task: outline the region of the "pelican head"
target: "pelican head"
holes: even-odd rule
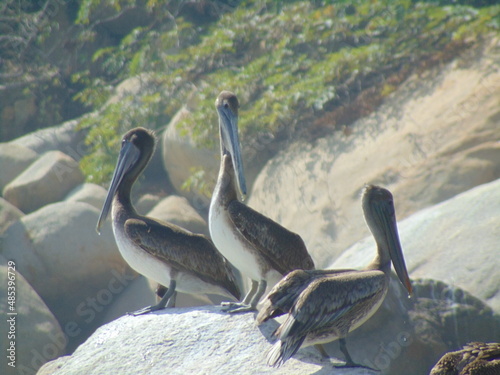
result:
[[[240,147],[238,132],[238,109],[239,105],[237,97],[234,93],[227,91],[222,91],[217,98],[215,103],[219,118],[221,150],[222,156],[230,154],[237,182],[238,188],[242,198],[245,199],[247,193]]]
[[[138,127],[129,131],[123,136],[122,141],[121,148],[118,159],[110,185],[96,228],[97,232],[100,233],[100,228],[107,217],[114,197],[120,187],[128,189],[127,194],[130,195],[130,190],[133,184],[139,175],[144,169],[149,161],[153,153],[155,145],[155,138],[154,133],[146,129]]]
[[[362,205],[366,222],[376,240],[380,259],[383,265],[385,260],[389,261],[389,256],[393,264],[397,274],[400,280],[410,295],[412,292],[412,288],[403,255],[398,233],[392,194],[386,189],[377,186],[367,185],[363,192]]]

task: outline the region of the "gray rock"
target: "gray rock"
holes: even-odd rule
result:
[[[36,160],[39,155],[34,151],[26,147],[13,143],[0,143],[0,164],[1,168],[0,179],[0,191],[11,181],[20,174],[32,163]]]
[[[156,303],[156,295],[153,289],[151,289],[150,284],[146,278],[142,276],[139,276],[124,287],[124,289],[113,301],[109,306],[104,313],[101,321],[104,323],[110,322],[130,312],[136,311],[145,307]]]
[[[84,183],[77,186],[69,192],[65,198],[66,201],[75,201],[84,202],[89,204],[93,206],[99,210],[102,208],[107,193],[105,189],[97,184],[89,183]]]
[[[500,312],[500,275],[497,271],[500,267],[500,258],[496,253],[500,243],[500,180],[479,186],[433,207],[421,211],[398,223],[401,242],[410,276],[416,278],[432,278],[463,289],[477,297],[485,300],[496,312]],[[376,252],[373,238],[369,237],[345,251],[330,267],[335,268],[361,268],[371,260]],[[398,197],[394,196],[397,216]]]
[[[18,269],[35,289],[58,319],[64,330],[79,332],[71,338],[72,342],[80,343],[98,326],[105,310],[113,301],[136,276],[125,263],[116,246],[109,221],[104,224],[100,237],[95,230],[99,214],[98,210],[90,205],[82,202],[60,202],[46,206],[35,212],[25,216],[8,228],[4,235],[3,254],[6,258],[15,260]]]
[[[39,371],[38,375],[57,374],[152,374],[250,374],[326,374],[330,373],[355,375],[360,374],[376,374],[376,372],[363,369],[336,369],[328,362],[322,362],[314,350],[307,349],[288,361],[283,367],[276,369],[267,366],[265,360],[265,351],[270,347],[269,338],[276,325],[274,320],[256,328],[253,314],[232,315],[221,313],[219,307],[210,306],[206,307],[185,309],[168,309],[158,313],[137,317],[125,316],[102,327],[84,344],[78,348],[72,356],[62,358],[46,365]]]
[[[0,345],[2,352],[0,359],[0,366],[6,374],[34,374],[46,362],[56,358],[65,353],[66,344],[67,340],[58,322],[42,300],[25,279],[14,263],[14,268],[9,268],[8,260],[0,255],[0,278],[2,282],[0,286],[0,311],[3,321],[0,325],[0,334],[2,338]],[[8,357],[12,348],[15,348],[15,369],[7,365],[13,358]],[[9,297],[15,297],[15,305],[9,304]],[[13,283],[8,290],[9,279]],[[17,313],[17,315],[7,315],[10,313]],[[11,341],[15,343],[11,349]]]
[[[195,233],[201,233],[207,235],[209,235],[208,227],[206,222],[190,204],[186,198],[178,196],[169,196],[160,201],[147,215],[148,216],[164,221],[177,225]]]
[[[24,212],[28,213],[46,205],[63,199],[67,193],[77,185],[83,183],[84,177],[77,162],[69,156],[59,151],[49,151],[43,155],[6,186],[3,191],[3,197]]]
[[[217,149],[210,150],[197,146],[189,136],[183,135],[179,128],[179,124],[186,116],[190,116],[190,111],[186,108],[182,108],[174,117],[166,127],[161,138],[161,148],[165,170],[167,171],[170,180],[172,184],[177,191],[183,191],[183,194],[191,201],[195,201],[200,205],[202,209],[208,210],[210,202],[209,198],[201,194],[194,191],[186,191],[181,187],[192,174],[195,169],[201,169],[205,171],[205,179],[209,186],[215,186],[215,182],[218,174],[219,160],[218,156],[219,150]]]
[[[49,151],[58,150],[69,155],[76,160],[80,160],[82,156],[86,154],[86,148],[84,141],[87,131],[88,130],[77,130],[79,120],[70,120],[59,125],[42,129],[18,138],[10,142],[10,143],[29,148],[37,153],[42,154]]]
[[[11,224],[15,222],[23,216],[24,216],[24,213],[10,203],[4,199],[0,197],[0,234],[2,234]]]
[[[153,207],[159,203],[161,199],[159,196],[151,194],[145,194],[140,197],[135,205],[136,210],[141,214],[144,214],[148,212],[153,209]]]

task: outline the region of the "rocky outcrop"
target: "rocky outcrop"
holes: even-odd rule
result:
[[[265,351],[270,347],[269,338],[276,325],[273,320],[260,327],[255,326],[254,314],[230,315],[221,312],[218,306],[184,309],[170,309],[157,313],[137,317],[131,316],[123,317],[101,328],[70,357],[63,357],[46,365],[39,371],[38,375],[79,374],[166,374],[294,374],[327,373],[361,375],[377,374],[376,372],[363,369],[334,369],[330,363],[322,362],[314,350],[306,350],[289,360],[283,368],[276,369],[268,367],[265,360]]]
[[[0,356],[0,366],[3,374],[34,374],[46,362],[65,354],[67,340],[58,322],[46,305],[25,279],[17,267],[17,263],[11,259],[7,260],[0,255],[0,279],[4,282],[0,283],[0,312],[3,318],[3,322],[0,326],[2,356]],[[8,289],[8,281],[12,282],[11,288]],[[8,363],[15,364],[14,368]]]
[[[24,146],[13,143],[0,143],[0,163],[2,170],[0,174],[0,191],[10,182],[38,158],[38,153]]]
[[[495,254],[498,248],[500,235],[500,179],[493,182],[479,186],[437,205],[421,211],[398,223],[401,242],[410,276],[416,278],[430,278],[443,281],[453,286],[461,288],[484,300],[496,311],[500,313],[500,258]],[[359,268],[364,266],[374,257],[375,249],[373,238],[369,237],[346,250],[330,267],[335,268]],[[396,214],[399,203],[398,196],[395,196]],[[361,217],[361,207],[358,213]]]
[[[73,159],[78,160],[86,153],[86,147],[84,143],[84,139],[86,135],[86,130],[77,130],[79,120],[71,120],[56,126],[45,128],[18,138],[10,142],[10,143],[28,148],[40,154],[50,151],[58,150],[72,157]]]
[[[279,369],[269,368],[266,363],[266,353],[274,341],[271,333],[278,327],[278,322],[271,320],[257,327],[252,314],[231,315],[221,312],[220,307],[212,306],[179,309],[174,308],[138,317],[128,316],[116,320],[101,328],[71,356],[60,358],[41,369],[38,375],[53,374],[101,374],[114,373],[127,374],[138,373],[159,374],[163,373],[182,374],[192,373],[213,374],[300,374],[309,373],[362,374],[380,374],[401,375],[411,369],[411,374],[426,374],[443,351],[448,350],[467,336],[476,340],[489,340],[500,332],[500,319],[485,305],[465,292],[451,289],[445,284],[431,281],[415,281],[415,296],[410,300],[406,299],[398,285],[398,281],[394,280],[389,294],[380,310],[364,325],[349,336],[348,345],[353,359],[360,363],[381,370],[376,372],[361,368],[351,369],[335,369],[332,364],[342,364],[343,356],[338,349],[338,343],[327,344],[326,349],[333,359],[325,361],[314,348],[303,348]]]
[[[388,188],[395,196],[397,216],[402,219],[417,211],[447,199],[474,186],[500,178],[500,134],[498,130],[500,87],[500,71],[492,68],[500,63],[499,51],[493,45],[482,55],[466,56],[442,68],[410,79],[391,95],[375,113],[354,123],[345,133],[337,133],[319,140],[312,144],[299,142],[291,145],[269,161],[256,180],[248,204],[252,207],[301,235],[319,267],[326,267],[345,249],[369,234],[360,210],[360,193],[365,183],[374,183]]]
[[[3,197],[24,212],[28,213],[46,205],[63,199],[67,193],[77,185],[83,182],[84,177],[76,161],[69,156],[59,151],[49,151],[43,155],[26,169],[5,187],[3,191]]]
[[[104,223],[100,237],[96,232],[95,228],[100,211],[88,204],[80,202],[61,202],[50,205],[23,217],[8,228],[4,235],[3,248],[3,256],[16,262],[17,268],[35,289],[57,318],[63,328],[73,341],[80,342],[101,323],[102,313],[136,276],[128,267],[118,251],[114,240],[109,222]],[[71,336],[66,330],[73,331],[75,325],[78,329],[78,335]]]

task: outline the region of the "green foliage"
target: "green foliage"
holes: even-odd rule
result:
[[[234,91],[240,99],[240,137],[243,145],[250,145],[263,134],[285,137],[306,133],[313,121],[354,102],[364,90],[375,89],[375,96],[382,98],[390,94],[412,70],[452,58],[478,38],[491,32],[498,32],[500,5],[483,5],[476,9],[465,1],[443,5],[436,1],[353,1],[245,1],[235,8],[218,7],[218,1],[212,3],[216,9],[225,9],[214,22],[194,23],[166,11],[149,25],[133,29],[115,45],[106,46],[96,51],[91,59],[98,66],[98,74],[91,75],[85,72],[74,78],[86,86],[75,98],[97,109],[107,100],[116,82],[147,72],[154,75],[157,97],[149,90],[140,91],[135,97],[109,105],[95,117],[85,120],[82,126],[91,129],[87,139],[93,151],[82,163],[82,168],[90,180],[100,183],[108,180],[118,151],[110,146],[119,144],[119,136],[130,127],[138,125],[156,127],[162,126],[191,98],[195,97],[197,106],[192,116],[186,117],[180,125],[184,134],[190,134],[200,146],[213,147],[218,143],[217,118],[213,102],[222,89]],[[85,23],[90,19],[89,12],[98,2],[94,0],[86,0],[81,3],[88,9],[79,13],[78,22]],[[185,186],[203,186],[204,174],[197,170]],[[107,0],[106,4],[117,9],[133,2],[124,0]],[[149,0],[146,6],[159,9],[163,2]],[[330,128],[347,124],[337,119],[335,123],[323,124]],[[389,84],[388,77],[395,77]]]
[[[190,168],[190,176],[183,184],[181,188],[187,191],[191,191],[195,189],[200,195],[210,198],[212,193],[214,184],[210,184],[209,182],[213,182],[213,176],[209,176],[207,177],[205,172],[202,168],[196,167]]]

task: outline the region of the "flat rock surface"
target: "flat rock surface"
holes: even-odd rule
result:
[[[269,322],[259,327],[255,325],[254,314],[231,315],[220,312],[220,307],[214,306],[186,309],[170,309],[157,313],[137,317],[125,316],[98,329],[92,337],[75,351],[71,357],[62,357],[42,368],[37,375],[83,374],[88,375],[103,374],[148,374],[152,375],[175,374],[307,374],[370,375],[378,372],[362,369],[335,369],[330,362],[322,362],[317,355],[304,360],[300,353],[278,369],[268,367],[265,360],[265,352],[271,346],[267,339],[276,326],[276,322]]]
[[[500,248],[500,179],[493,182],[479,186],[439,204],[421,211],[398,223],[400,237],[408,270],[411,278],[430,278],[446,282],[451,285],[457,286],[486,301],[496,312],[500,314],[500,258],[497,253]],[[366,265],[375,255],[375,245],[372,237],[368,237],[348,249],[332,264],[330,268],[360,268]],[[396,216],[399,203],[397,194],[395,198]]]

